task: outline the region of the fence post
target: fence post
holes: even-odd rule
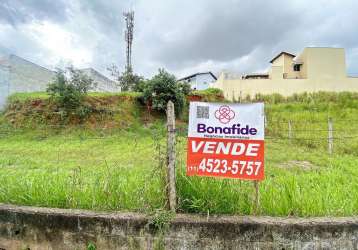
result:
[[[268,123],[266,113],[264,116],[264,127],[267,128]]]
[[[176,208],[176,187],[175,182],[176,184],[175,171],[175,160],[176,156],[175,151],[175,114],[174,105],[172,101],[169,101],[167,105],[167,109],[166,114],[167,112],[167,184],[167,195],[169,203],[169,209],[174,212],[175,212]]]
[[[289,120],[288,123],[288,137],[291,142],[292,136],[292,127],[291,120]]]
[[[329,117],[328,120],[328,153],[331,154],[333,153],[333,123],[332,118]]]

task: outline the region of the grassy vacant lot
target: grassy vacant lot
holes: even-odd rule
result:
[[[96,129],[78,126],[65,126],[55,127],[44,124],[29,128],[16,128],[8,124],[8,115],[1,117],[0,146],[0,202],[18,204],[67,208],[82,208],[98,210],[124,210],[148,212],[165,207],[164,167],[165,163],[165,126],[162,119],[152,120],[144,126],[138,116],[131,126],[124,128],[115,127]],[[260,100],[265,98],[268,121],[266,135],[266,179],[260,183],[260,202],[259,213],[263,215],[288,216],[343,216],[358,215],[358,95],[340,94],[321,94],[313,96],[298,96],[288,100],[281,100],[278,96],[264,97],[256,97]],[[177,136],[177,184],[180,212],[220,214],[253,214],[253,182],[246,181],[197,177],[189,177],[185,175],[186,146],[185,123],[177,121],[185,129]],[[334,153],[331,157],[327,152],[327,117],[332,117],[334,124]],[[293,139],[288,139],[288,120],[292,121]],[[141,112],[131,111],[133,115],[139,116]]]

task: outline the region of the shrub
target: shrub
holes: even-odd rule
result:
[[[225,98],[223,94],[222,90],[215,88],[207,88],[209,89],[201,90],[196,90],[192,92],[192,95],[200,96],[201,97],[201,101],[208,102],[214,102],[225,101]]]
[[[54,100],[58,106],[63,111],[68,115],[72,111],[77,112],[82,116],[86,109],[83,104],[84,99],[90,89],[93,87],[94,83],[93,79],[84,74],[80,71],[73,68],[74,67],[70,67],[65,71],[61,70],[57,70],[55,78],[53,82],[48,85],[47,92],[50,96],[50,98]]]
[[[192,91],[191,86],[189,83],[183,82],[177,82],[178,88],[182,91],[185,96],[189,95]]]
[[[144,79],[143,77],[133,73],[134,72],[128,71],[130,72],[123,72],[122,75],[119,76],[118,81],[121,88],[121,91],[131,91],[142,92],[143,90],[143,85]]]
[[[152,109],[160,111],[165,113],[167,103],[170,99],[174,103],[175,107],[176,114],[181,114],[185,103],[185,93],[188,89],[182,85],[177,83],[175,76],[167,72],[163,69],[159,69],[159,73],[149,80],[145,86],[143,94],[143,97],[146,103],[151,103]]]
[[[114,77],[115,81],[117,81],[121,89],[121,91],[128,91],[143,92],[144,86],[145,80],[144,82],[144,77],[141,76],[136,74],[132,71],[132,69],[127,70],[121,73],[120,72],[118,68],[115,64],[112,65],[106,69],[110,71],[111,76]]]

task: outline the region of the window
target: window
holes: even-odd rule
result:
[[[296,71],[300,71],[301,65],[302,64],[296,64],[293,66],[293,70]]]

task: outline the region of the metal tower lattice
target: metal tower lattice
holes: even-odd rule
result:
[[[131,73],[132,71],[132,64],[131,60],[132,52],[133,32],[134,26],[134,11],[130,11],[128,12],[124,12],[123,15],[125,17],[126,25],[125,37],[126,45],[126,69],[125,69],[127,73]]]

